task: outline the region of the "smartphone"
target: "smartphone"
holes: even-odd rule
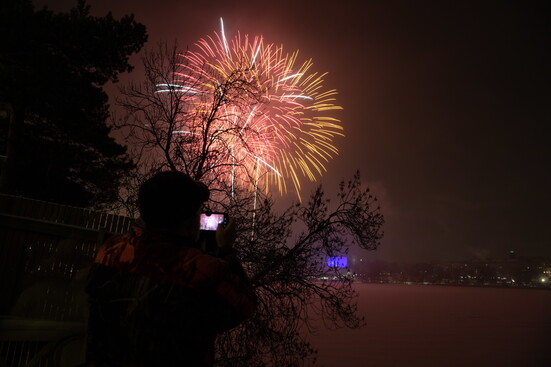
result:
[[[228,217],[226,213],[207,212],[201,214],[200,219],[200,229],[207,231],[216,231],[216,230],[221,222],[225,226],[228,222]]]

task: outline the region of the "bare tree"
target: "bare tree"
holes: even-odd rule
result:
[[[247,125],[243,110],[252,103],[259,102],[264,91],[257,83],[251,82],[247,67],[236,69],[222,80],[216,80],[217,84],[212,93],[198,93],[198,84],[213,83],[209,78],[212,73],[206,70],[213,67],[205,64],[201,73],[192,72],[182,60],[182,53],[175,44],[171,46],[162,42],[155,51],[146,50],[142,60],[145,71],[145,81],[141,83],[132,83],[121,88],[121,97],[117,100],[127,113],[124,119],[114,120],[114,125],[125,132],[127,142],[131,148],[133,157],[137,160],[141,175],[165,169],[182,171],[203,182],[221,194],[216,196],[220,200],[227,199],[226,193],[235,185],[237,169],[252,183],[254,172],[240,161],[238,155],[232,155],[232,142],[238,141],[241,146],[247,146],[247,134],[255,133]],[[199,104],[203,108],[195,108]]]
[[[320,186],[305,202],[297,203],[280,213],[275,212],[273,199],[261,190],[253,190],[247,185],[233,185],[233,179],[228,179],[235,169],[242,168],[254,183],[259,178],[239,161],[232,161],[228,168],[228,155],[232,147],[223,145],[220,136],[227,133],[245,145],[247,124],[239,110],[250,110],[244,103],[262,103],[262,83],[251,83],[245,67],[227,75],[210,96],[198,96],[192,93],[200,78],[190,78],[176,48],[163,44],[154,52],[147,52],[143,59],[146,75],[145,83],[130,85],[122,89],[121,104],[129,114],[116,124],[126,131],[129,144],[141,170],[136,177],[145,176],[162,169],[181,170],[204,182],[216,191],[211,205],[212,209],[223,210],[236,219],[240,236],[235,246],[248,271],[260,300],[260,306],[256,316],[239,327],[219,337],[217,341],[217,364],[221,366],[294,366],[315,361],[315,349],[308,343],[307,332],[313,327],[312,320],[319,318],[332,327],[359,328],[364,320],[358,316],[355,301],[356,294],[352,288],[353,274],[327,265],[327,258],[346,254],[354,246],[370,250],[376,249],[383,234],[381,228],[384,220],[376,200],[362,184],[358,173],[348,182],[341,183],[336,200],[331,203]],[[189,108],[199,98],[205,98],[201,102],[207,109]],[[231,120],[231,124],[220,124],[220,119]]]
[[[254,319],[218,339],[219,365],[224,366],[262,366],[266,365],[283,366],[296,366],[315,362],[315,349],[308,343],[307,331],[314,328],[313,320],[321,319],[326,326],[336,327],[360,328],[364,320],[358,316],[355,301],[356,294],[352,286],[355,275],[346,270],[327,266],[327,258],[346,254],[350,248],[355,246],[370,250],[376,249],[383,234],[381,228],[384,221],[375,197],[371,195],[368,188],[362,188],[360,177],[358,172],[349,182],[341,183],[335,202],[331,202],[320,187],[311,196],[307,202],[295,204],[280,214],[273,213],[273,200],[264,198],[256,210],[256,222],[240,221],[240,232],[251,236],[242,236],[236,246],[241,257],[248,266],[256,292],[260,299],[260,308]],[[228,209],[238,217],[250,215],[244,211],[251,206],[241,205]]]

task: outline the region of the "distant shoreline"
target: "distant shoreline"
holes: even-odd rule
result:
[[[439,283],[417,282],[372,282],[356,279],[354,283],[368,284],[381,285],[409,285],[432,286],[441,286],[464,287],[489,288],[510,289],[521,289],[540,290],[544,290],[551,291],[551,287],[547,286],[533,286],[523,285],[513,286],[505,284],[461,284]]]

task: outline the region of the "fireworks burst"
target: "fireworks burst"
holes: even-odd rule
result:
[[[311,71],[313,63],[309,60],[300,65],[297,64],[298,51],[285,55],[282,46],[266,43],[262,37],[250,37],[239,33],[230,40],[226,38],[221,18],[221,32],[199,40],[193,49],[182,54],[178,70],[173,72],[172,82],[157,84],[157,92],[170,94],[184,101],[181,123],[173,133],[183,137],[178,144],[184,144],[192,156],[209,156],[205,167],[198,168],[218,177],[226,177],[234,185],[268,188],[275,184],[280,192],[287,192],[289,181],[300,196],[300,181],[303,176],[313,181],[325,171],[324,164],[338,152],[333,143],[334,136],[342,136],[342,127],[339,120],[330,114],[342,108],[335,104],[336,90],[323,90],[323,79],[326,74],[320,74]]]

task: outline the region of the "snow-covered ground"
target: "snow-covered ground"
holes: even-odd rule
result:
[[[359,293],[358,303],[361,314],[366,317],[367,326],[358,330],[332,330],[320,329],[316,335],[310,336],[310,340],[319,351],[317,365],[329,367],[361,367],[365,366],[384,367],[392,366],[419,367],[448,367],[459,366],[466,367],[551,366],[551,291],[544,290],[464,287],[406,285],[366,284],[358,283],[356,287]]]

